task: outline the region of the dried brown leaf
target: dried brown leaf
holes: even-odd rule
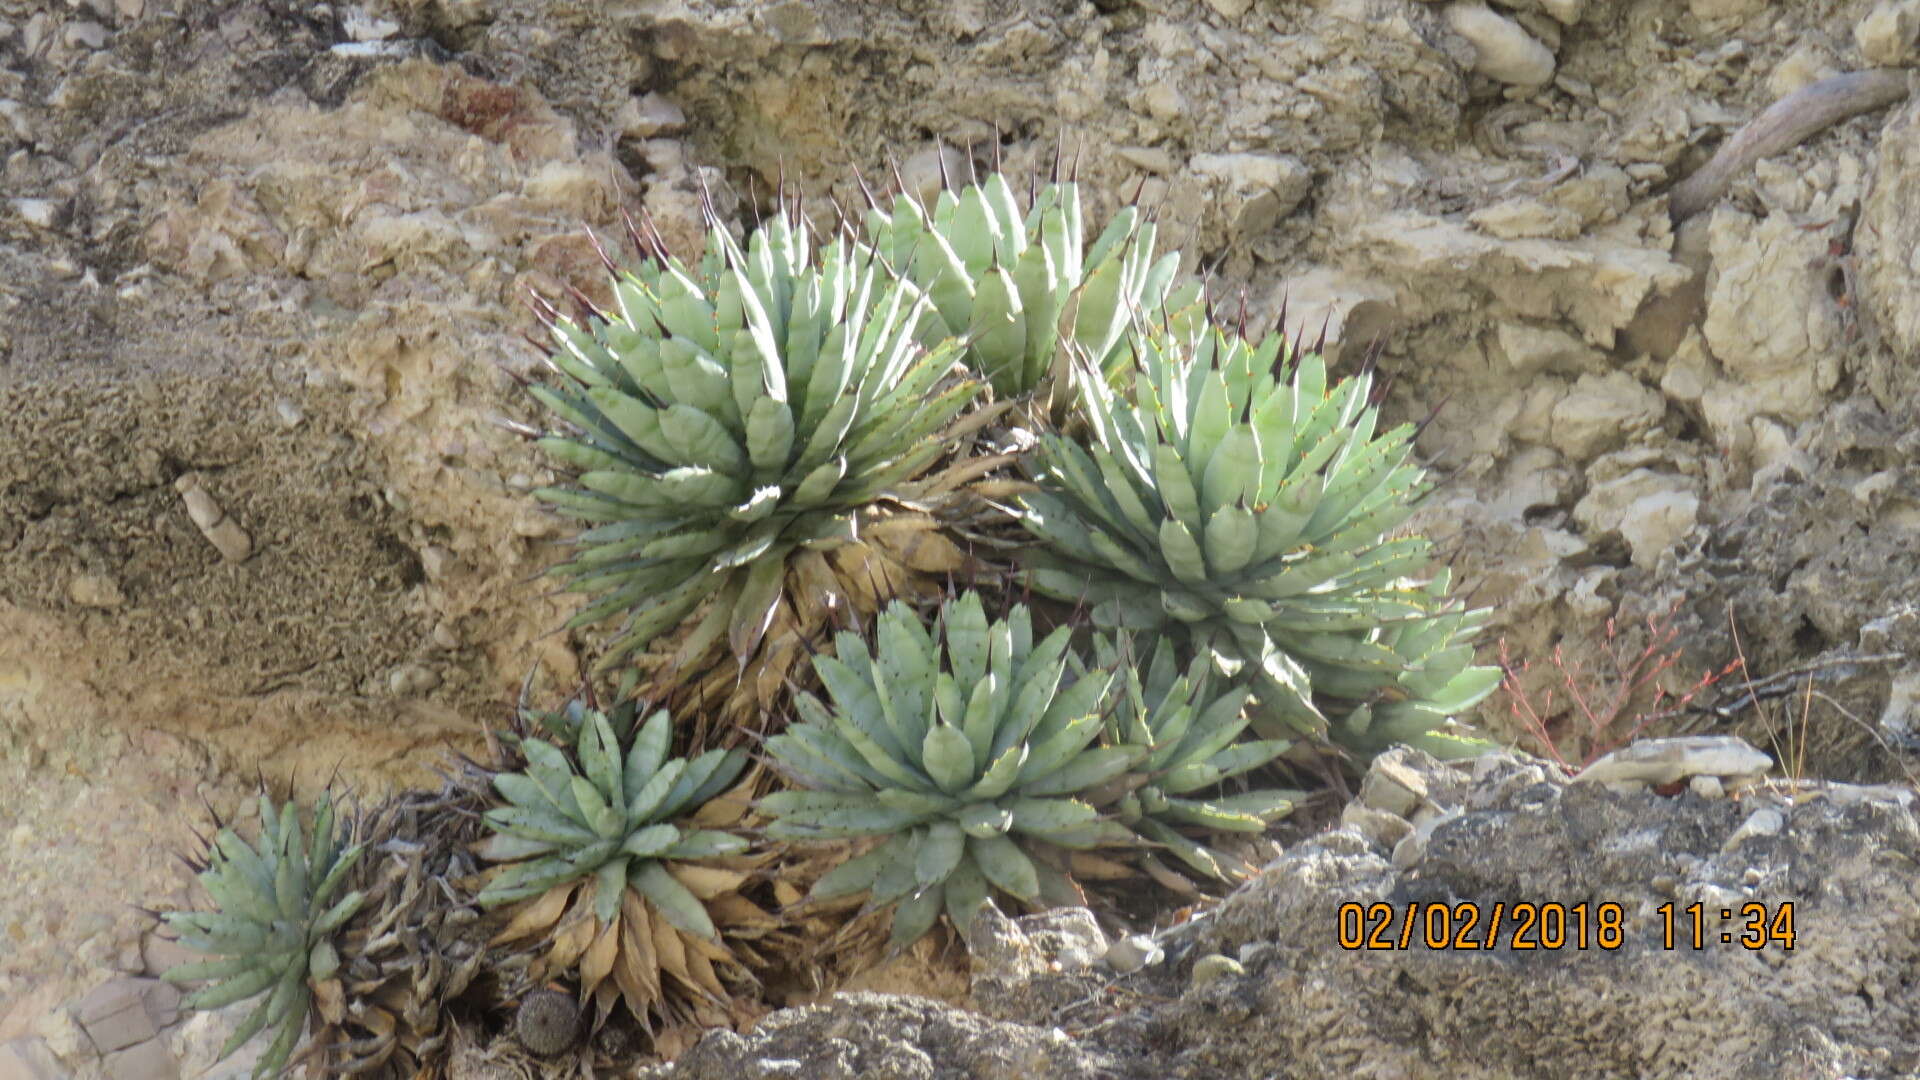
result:
[[[709,865],[669,862],[665,866],[668,872],[700,900],[706,901],[723,895],[735,893],[748,877],[747,873]]]
[[[580,882],[571,882],[556,886],[540,896],[525,902],[507,926],[489,941],[489,945],[495,945],[544,932],[555,923],[566,909]]]
[[[583,993],[592,994],[613,970],[620,943],[620,924],[617,918],[605,925],[594,937],[592,943],[581,958],[579,967]]]

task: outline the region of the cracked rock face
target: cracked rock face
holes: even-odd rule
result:
[[[1920,898],[1911,882],[1920,842],[1912,792],[1807,782],[1749,786],[1740,797],[1607,790],[1502,754],[1447,766],[1416,752],[1394,751],[1379,761],[1362,792],[1376,814],[1432,821],[1422,855],[1399,870],[1362,827],[1346,827],[1298,845],[1201,919],[1159,935],[1169,963],[1108,979],[1105,990],[1046,1005],[1061,974],[1035,962],[1033,948],[1001,948],[974,978],[999,1002],[1022,1001],[1020,1022],[993,1020],[945,1006],[879,995],[842,995],[821,1007],[775,1013],[750,1035],[711,1034],[680,1062],[642,1073],[651,1080],[793,1076],[989,1077],[1027,1075],[1147,1078],[1412,1076],[1699,1077],[1903,1076],[1920,1066]],[[1679,741],[1672,750],[1700,767],[1751,768],[1756,757],[1729,744]],[[1479,916],[1470,936],[1484,945],[1495,906],[1507,921],[1491,949],[1427,948],[1422,937],[1460,933],[1469,904]],[[1436,931],[1420,918],[1408,948],[1397,945],[1407,905],[1442,905],[1451,917]],[[1342,907],[1390,905],[1393,914],[1358,915],[1350,933],[1375,933],[1375,948],[1342,947]],[[1563,905],[1561,914],[1516,924],[1514,904]],[[1588,949],[1577,948],[1579,903],[1588,903]],[[1702,905],[1701,946],[1695,949],[1689,905]],[[1765,906],[1761,930],[1747,924],[1746,904]],[[1601,904],[1619,905],[1617,923],[1593,914]],[[1540,948],[1513,948],[1516,933]]]

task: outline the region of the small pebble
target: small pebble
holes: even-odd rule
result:
[[[1710,775],[1698,775],[1691,778],[1689,782],[1689,789],[1696,796],[1703,799],[1718,799],[1724,797],[1724,787],[1718,778]]]
[[[1725,846],[1730,849],[1750,837],[1768,837],[1777,835],[1784,829],[1786,822],[1785,816],[1780,810],[1770,807],[1764,807],[1753,812],[1731,836]]]
[[[353,41],[360,42],[381,41],[399,32],[400,26],[395,22],[370,15],[358,7],[347,9],[341,17],[341,27]]]
[[[1227,977],[1237,977],[1246,975],[1244,967],[1239,961],[1221,954],[1209,954],[1196,961],[1192,970],[1191,985],[1195,990]]]
[[[412,696],[427,693],[441,685],[441,676],[431,668],[421,664],[403,664],[393,670],[389,676],[388,683],[390,691],[396,696]]]
[[[1900,66],[1908,62],[1915,53],[1916,24],[1920,21],[1914,0],[1883,0],[1855,25],[1854,32],[1855,40],[1862,56],[1869,64],[1882,67]]]
[[[1375,761],[1361,782],[1359,800],[1369,807],[1402,817],[1409,817],[1426,798],[1428,791],[1424,778],[1405,766],[1390,760],[1380,759]]]
[[[52,199],[36,198],[17,198],[10,201],[15,211],[26,224],[43,229],[53,229],[58,219],[59,203]]]
[[[104,48],[108,38],[108,31],[98,23],[90,21],[81,21],[67,25],[64,35],[67,44],[71,47],[77,46],[93,50]]]
[[[1499,82],[1521,86],[1539,86],[1552,81],[1557,61],[1552,52],[1516,22],[1494,12],[1483,4],[1462,2],[1449,5],[1444,15],[1450,28],[1475,46],[1476,58],[1473,70]]]
[[[103,575],[80,574],[69,581],[68,596],[73,603],[87,607],[109,609],[118,607],[125,603],[125,596],[115,581]]]
[[[1375,844],[1382,848],[1390,849],[1409,833],[1413,831],[1413,827],[1405,818],[1366,806],[1356,801],[1348,804],[1342,811],[1341,822],[1343,826],[1357,830]]]
[[[1394,846],[1390,859],[1391,865],[1397,870],[1406,871],[1419,864],[1424,858],[1428,844],[1427,837],[1421,833],[1416,831],[1406,836]]]

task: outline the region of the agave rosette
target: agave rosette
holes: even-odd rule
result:
[[[1139,331],[1131,338],[1136,364],[1129,398],[1083,370],[1081,402],[1094,436],[1086,447],[1058,435],[1043,435],[1037,475],[1043,490],[1025,496],[1019,512],[1028,529],[1044,542],[1030,573],[1036,591],[1091,606],[1095,623],[1122,630],[1183,631],[1190,645],[1231,676],[1248,679],[1259,701],[1254,723],[1266,734],[1328,735],[1366,753],[1403,740],[1442,753],[1476,752],[1481,744],[1432,730],[1485,697],[1498,682],[1499,669],[1473,666],[1472,635],[1486,616],[1446,601],[1444,570],[1423,587],[1413,578],[1430,560],[1431,544],[1425,537],[1395,535],[1427,488],[1421,468],[1409,460],[1415,428],[1410,423],[1379,434],[1369,374],[1333,383],[1319,354],[1297,352],[1277,333],[1256,347],[1191,310]]]
[[[311,838],[305,832],[295,802],[277,806],[265,793],[259,797],[260,839],[251,845],[228,827],[220,827],[198,868],[198,881],[217,906],[217,911],[174,911],[161,915],[182,945],[223,958],[171,967],[162,977],[172,983],[221,980],[185,996],[183,1007],[211,1011],[264,993],[269,995],[223,1043],[216,1060],[223,1060],[265,1028],[272,1027],[276,1036],[253,1070],[255,1078],[280,1074],[306,1027],[313,1000],[309,980],[330,980],[341,966],[331,937],[364,904],[364,895],[357,890],[332,899],[364,848],[345,844],[330,795],[323,793],[314,807]]]
[[[789,840],[837,840],[882,836],[884,842],[821,877],[808,895],[821,902],[866,891],[870,908],[896,904],[891,943],[901,949],[931,929],[943,909],[963,934],[979,905],[994,889],[1025,903],[1074,902],[1080,895],[1064,868],[1066,850],[1135,842],[1134,836],[1083,798],[1126,770],[1148,752],[1143,746],[1094,746],[1111,700],[1112,672],[1079,670],[1068,648],[1070,629],[1062,627],[1035,643],[1028,609],[1016,605],[1006,619],[989,623],[978,595],[970,592],[944,605],[932,633],[908,606],[897,602],[879,617],[873,652],[851,631],[838,635],[833,655],[816,657],[816,669],[835,703],[831,707],[809,693],[794,698],[801,718],[766,743],[773,761],[801,790],[779,791],[760,800],[770,837]]]
[[[1294,790],[1262,788],[1229,793],[1220,789],[1275,760],[1292,746],[1288,739],[1245,739],[1250,692],[1244,684],[1221,685],[1208,657],[1196,656],[1184,672],[1179,670],[1171,641],[1161,637],[1144,672],[1131,660],[1129,643],[1101,642],[1104,662],[1124,672],[1124,704],[1109,716],[1106,735],[1110,744],[1148,747],[1116,805],[1118,819],[1143,837],[1165,848],[1194,870],[1222,882],[1245,876],[1251,870],[1244,861],[1203,842],[1208,833],[1258,834],[1290,812],[1302,793]],[[1157,880],[1172,880],[1160,866],[1149,864]]]
[[[507,804],[487,811],[483,820],[494,833],[476,849],[486,859],[511,864],[494,872],[477,899],[483,907],[522,903],[492,944],[531,940],[546,950],[528,969],[532,986],[577,968],[583,1000],[595,1000],[603,1021],[619,999],[649,1031],[655,1021],[727,1023],[734,987],[752,980],[722,937],[723,928],[764,926],[772,919],[738,892],[750,874],[727,861],[750,847],[745,838],[710,824],[726,817],[720,796],[738,779],[747,758],[743,749],[715,750],[690,759],[668,757],[672,731],[665,709],[636,724],[632,707],[610,714],[574,702],[546,726],[571,741],[571,755],[555,744],[528,734],[517,739],[525,769],[494,773],[491,783]]]
[[[782,209],[741,247],[719,222],[710,220],[706,253],[692,269],[653,243],[654,258],[614,276],[616,311],[580,322],[545,312],[558,347],[550,357],[559,382],[532,392],[571,428],[540,440],[549,454],[578,470],[578,486],[542,488],[538,496],[591,526],[557,573],[593,599],[568,625],[622,620],[600,663],[603,668],[644,651],[671,703],[684,710],[704,695],[728,692],[743,669],[754,675],[729,721],[757,719],[822,621],[882,604],[922,574],[954,573],[966,562],[927,513],[879,514],[873,504],[931,467],[944,454],[951,422],[977,396],[977,382],[949,377],[962,345],[955,340],[924,347],[914,332],[933,304],[918,288],[893,278],[874,254],[837,239],[819,251]],[[713,665],[709,654],[725,645],[739,664]]]
[[[875,203],[866,218],[866,237],[894,269],[931,297],[934,311],[923,327],[923,340],[961,339],[967,365],[988,380],[1002,399],[1026,394],[1064,370],[1067,356],[1084,356],[1100,370],[1112,372],[1127,359],[1124,339],[1134,313],[1158,310],[1167,299],[1180,263],[1178,252],[1153,257],[1157,227],[1136,205],[1123,206],[1092,245],[1084,245],[1081,201],[1077,185],[1070,181],[1048,184],[1023,212],[1004,176],[998,173],[956,192],[943,189],[930,209],[908,193],[896,194],[890,211]]]

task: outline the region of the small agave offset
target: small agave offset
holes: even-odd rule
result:
[[[1166,302],[1181,259],[1176,251],[1154,258],[1156,227],[1135,205],[1124,206],[1090,247],[1084,246],[1081,199],[1076,183],[1057,181],[1039,190],[1023,213],[1003,175],[997,173],[956,193],[943,188],[931,210],[905,192],[896,195],[890,213],[875,201],[865,220],[868,240],[896,270],[931,297],[936,313],[922,331],[929,344],[950,338],[965,341],[965,361],[1005,399],[1034,391],[1050,375],[1064,374],[1067,356],[1081,355],[1101,371],[1114,374],[1127,357],[1123,339],[1136,312],[1159,310]]]
[[[164,913],[163,918],[186,947],[225,958],[173,967],[162,976],[169,983],[224,980],[189,994],[181,1004],[190,1009],[214,1010],[262,993],[270,993],[223,1045],[217,1059],[226,1058],[264,1028],[274,1027],[275,1038],[253,1071],[255,1077],[276,1075],[284,1068],[306,1025],[312,999],[309,980],[330,980],[341,966],[331,936],[359,910],[365,897],[355,890],[332,902],[332,897],[362,853],[360,845],[344,846],[330,795],[323,794],[314,807],[311,839],[305,835],[295,803],[278,807],[263,793],[259,801],[261,832],[258,843],[250,845],[229,828],[221,827],[198,873],[198,881],[219,908],[213,912],[185,911]]]
[[[1112,713],[1107,723],[1108,743],[1148,748],[1133,772],[1139,776],[1117,803],[1118,819],[1145,838],[1163,846],[1196,871],[1223,882],[1246,876],[1252,870],[1245,862],[1190,837],[1190,832],[1258,834],[1290,812],[1303,793],[1294,790],[1260,789],[1228,794],[1217,789],[1271,762],[1291,747],[1290,739],[1250,740],[1240,738],[1250,723],[1244,711],[1251,694],[1243,684],[1221,689],[1208,657],[1196,656],[1185,673],[1178,670],[1171,641],[1161,636],[1143,673],[1131,654],[1130,644],[1102,640],[1102,664],[1125,672],[1123,705]],[[1172,880],[1144,855],[1158,880]]]
[[[1124,630],[1183,631],[1189,645],[1232,677],[1248,680],[1260,703],[1254,722],[1265,735],[1327,734],[1367,754],[1401,740],[1441,754],[1477,752],[1482,746],[1432,730],[1477,702],[1499,682],[1499,668],[1473,667],[1472,635],[1486,616],[1447,602],[1444,570],[1423,587],[1409,576],[1427,566],[1432,544],[1422,536],[1394,537],[1426,489],[1421,468],[1410,461],[1412,424],[1376,435],[1377,409],[1369,403],[1371,379],[1363,374],[1329,386],[1325,363],[1317,353],[1298,354],[1277,334],[1256,347],[1189,310],[1133,335],[1135,369],[1129,401],[1094,373],[1081,371],[1082,402],[1094,435],[1086,448],[1060,435],[1043,435],[1038,475],[1043,490],[1024,497],[1021,518],[1044,545],[1030,576],[1036,590],[1063,600],[1089,603],[1096,623]]]
[[[517,739],[526,761],[524,771],[495,773],[492,783],[508,804],[485,812],[484,821],[495,833],[478,848],[482,857],[513,864],[497,871],[478,897],[484,907],[528,900],[494,943],[552,934],[552,946],[537,968],[549,978],[578,963],[583,1000],[598,997],[602,1019],[618,997],[644,1025],[656,1011],[672,1020],[702,1019],[699,1003],[667,994],[659,974],[663,966],[710,1001],[728,1000],[721,976],[738,968],[708,907],[714,875],[701,875],[697,864],[746,851],[749,842],[732,832],[697,825],[697,812],[736,781],[747,760],[744,750],[712,750],[691,759],[668,757],[672,725],[664,709],[633,725],[625,708],[610,714],[573,703],[545,726],[571,742],[572,758],[560,747],[530,735]],[[745,874],[718,876],[735,884]]]
[[[729,687],[748,666],[760,696],[729,721],[755,721],[823,620],[850,618],[849,597],[876,608],[916,573],[943,574],[958,570],[962,557],[926,514],[865,518],[875,499],[925,472],[945,451],[947,426],[978,394],[978,382],[950,377],[962,345],[955,339],[924,347],[915,330],[934,309],[922,291],[891,276],[874,252],[837,239],[816,252],[808,232],[782,209],[741,247],[718,221],[710,221],[704,256],[690,268],[651,240],[653,257],[630,271],[609,266],[618,310],[579,322],[543,311],[559,348],[549,357],[560,382],[531,391],[571,428],[539,440],[551,456],[579,470],[577,487],[542,488],[540,498],[593,526],[578,538],[578,554],[555,571],[594,600],[568,625],[623,620],[601,668],[664,642],[675,692],[703,672],[708,653],[724,642],[740,665],[722,672]]]
[[[875,653],[850,631],[839,634],[833,656],[818,656],[815,664],[835,703],[831,708],[809,693],[795,698],[802,719],[766,742],[775,764],[804,790],[778,792],[762,799],[770,837],[795,840],[885,837],[884,843],[822,876],[809,895],[818,901],[869,891],[872,908],[896,903],[891,943],[902,948],[930,930],[943,909],[962,932],[993,888],[1024,901],[1080,902],[1055,851],[1134,842],[1134,836],[1081,797],[1126,771],[1148,752],[1141,746],[1096,746],[1114,679],[1109,671],[1083,672],[1067,686],[1069,629],[1063,626],[1035,644],[1028,609],[1017,605],[1005,620],[989,623],[978,595],[970,592],[944,605],[932,634],[905,604],[893,604],[878,621]]]

